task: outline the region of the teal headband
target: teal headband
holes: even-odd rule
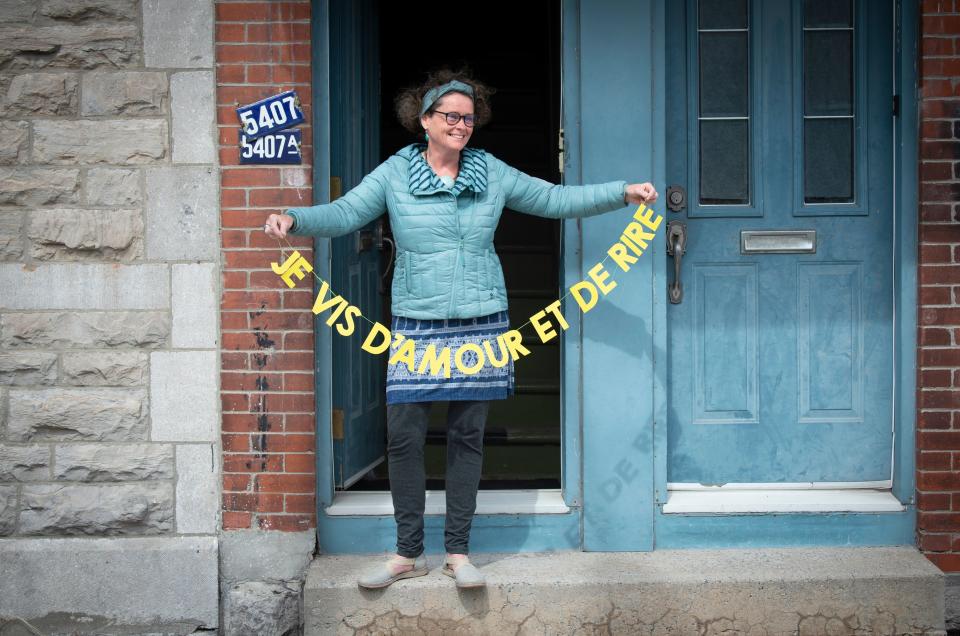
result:
[[[457,80],[453,80],[447,83],[429,90],[424,96],[421,106],[420,113],[422,117],[430,108],[430,107],[444,95],[451,92],[459,92],[468,96],[472,99],[474,96],[474,91],[471,86],[463,82]]]

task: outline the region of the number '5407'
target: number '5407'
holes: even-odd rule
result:
[[[295,92],[289,91],[237,109],[238,115],[243,125],[243,132],[249,137],[259,137],[274,131],[281,130],[297,124],[303,121],[303,113],[298,104]]]

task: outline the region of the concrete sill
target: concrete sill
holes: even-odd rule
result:
[[[560,489],[531,489],[529,490],[482,490],[478,492],[476,514],[566,514],[571,510],[564,502]],[[341,492],[336,494],[332,505],[326,508],[326,514],[333,516],[360,516],[364,515],[379,516],[383,515],[392,516],[394,512],[390,493],[386,491],[373,491],[371,492]],[[445,492],[427,490],[425,514],[441,515],[445,513]]]
[[[889,490],[871,489],[810,489],[798,490],[752,489],[724,489],[719,487],[713,490],[670,490],[662,511],[666,514],[716,514],[860,512],[865,513],[888,512],[901,512],[906,508]]]

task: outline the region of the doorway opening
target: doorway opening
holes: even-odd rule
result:
[[[452,19],[436,7],[425,21],[423,12],[406,3],[377,3],[380,113],[379,122],[380,162],[404,146],[420,140],[398,125],[392,101],[401,89],[422,82],[428,72],[445,66],[455,70],[467,67],[476,78],[495,88],[492,122],[474,133],[470,146],[482,148],[527,174],[558,184],[561,179],[558,145],[561,117],[561,72],[560,3],[556,0],[520,3],[496,2],[468,15]],[[486,427],[481,490],[561,488],[561,349],[559,337],[544,345],[526,335],[524,343],[532,352],[516,365],[516,392],[509,399],[492,403]],[[507,287],[511,325],[518,326],[558,296],[561,264],[561,223],[505,210],[495,236],[495,246],[502,263]],[[427,435],[425,458],[428,490],[444,490],[447,404],[434,405]],[[349,486],[349,492],[389,490],[387,457]],[[383,288],[381,323],[390,324],[389,275]],[[386,356],[380,356],[380,373],[386,375]],[[389,252],[382,253],[382,271],[386,269]],[[377,430],[386,435],[385,421]]]

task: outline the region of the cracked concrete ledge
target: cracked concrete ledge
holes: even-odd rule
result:
[[[401,581],[382,591],[362,591],[354,584],[357,573],[383,556],[320,556],[310,564],[303,593],[304,636],[327,634],[651,634],[741,634],[771,636],[781,634],[944,634],[944,577],[937,568],[912,547],[875,548],[663,551],[646,553],[599,553],[473,554],[471,560],[485,571],[488,583],[486,590],[458,591],[450,578],[439,574],[442,555],[428,555],[429,576]]]

